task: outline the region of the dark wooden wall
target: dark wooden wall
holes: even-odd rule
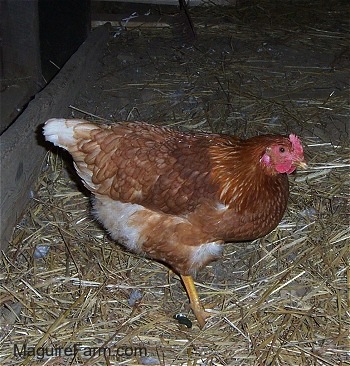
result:
[[[41,58],[42,72],[45,79],[50,80],[59,70],[57,67],[61,68],[65,63],[78,48],[85,39],[91,28],[90,0],[39,0],[39,18],[40,36]]]
[[[41,75],[38,10],[37,1],[13,1],[9,0],[0,2],[0,23],[1,41],[0,45],[1,69],[1,107],[0,132],[6,129],[14,119],[20,113],[24,106],[29,100],[44,84]]]
[[[20,1],[14,0],[0,0],[1,35],[0,39],[1,55],[1,90],[0,179],[0,253],[6,250],[14,228],[30,199],[34,183],[39,173],[47,148],[43,146],[41,126],[47,119],[57,116],[65,117],[69,116],[69,105],[73,103],[90,71],[96,67],[109,37],[109,26],[102,27],[90,32],[89,0],[66,1],[62,0],[43,0],[44,6],[37,0]],[[17,119],[10,113],[17,109]],[[51,61],[59,67],[50,68]],[[67,15],[69,8],[73,13]],[[5,113],[7,118],[3,120]]]
[[[0,133],[10,126],[17,116],[21,114],[28,102],[50,81],[86,38],[90,30],[90,0],[32,0],[28,1],[8,0],[0,0],[0,70],[1,86],[0,90],[1,106]]]

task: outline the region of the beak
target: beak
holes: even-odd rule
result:
[[[306,160],[301,160],[303,161],[299,161],[295,162],[295,165],[300,168],[303,169],[307,169],[308,166],[306,162],[304,161]]]

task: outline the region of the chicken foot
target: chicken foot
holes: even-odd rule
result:
[[[195,316],[196,317],[201,329],[205,326],[205,322],[207,317],[209,317],[210,314],[204,310],[204,309],[199,298],[192,276],[186,275],[180,275],[188,295],[190,301],[190,305],[193,312]]]

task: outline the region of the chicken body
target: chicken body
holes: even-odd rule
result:
[[[246,140],[226,135],[181,132],[140,122],[104,125],[78,120],[52,119],[45,124],[44,131],[47,140],[69,151],[73,158],[76,170],[86,186],[93,194],[93,213],[114,239],[132,251],[165,263],[178,273],[185,276],[192,275],[199,269],[221,255],[223,242],[252,240],[267,234],[278,225],[286,208],[289,194],[287,173],[294,171],[296,165],[305,164],[302,148],[297,136],[259,136]]]

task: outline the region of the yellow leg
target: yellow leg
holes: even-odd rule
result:
[[[206,318],[210,315],[204,309],[200,301],[192,276],[184,275],[180,275],[188,295],[190,301],[190,305],[194,314],[196,317],[200,326],[200,328],[204,328]]]

